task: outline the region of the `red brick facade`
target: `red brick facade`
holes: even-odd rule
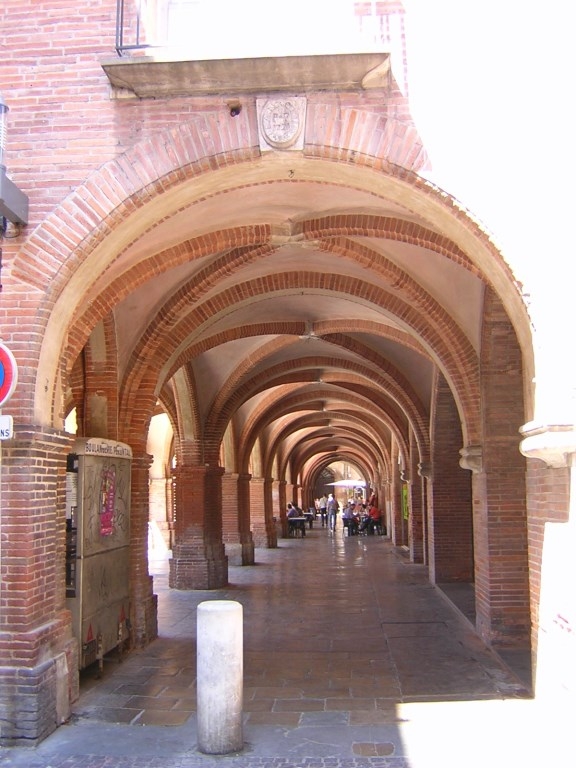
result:
[[[408,548],[412,561],[428,569],[431,583],[462,582],[475,587],[477,630],[488,645],[531,649],[536,679],[546,522],[569,519],[570,489],[568,468],[519,451],[521,426],[534,418],[532,329],[517,279],[488,236],[454,200],[418,175],[429,163],[402,90],[391,78],[387,87],[309,90],[302,149],[268,151],[259,133],[259,102],[271,94],[249,88],[241,94],[242,111],[232,116],[226,92],[143,100],[113,90],[100,62],[114,55],[115,0],[83,4],[4,0],[0,20],[5,40],[0,90],[11,107],[7,158],[12,178],[31,200],[27,227],[10,227],[2,242],[1,336],[18,360],[20,381],[10,404],[16,435],[2,450],[2,588],[0,602],[0,717],[4,742],[38,742],[65,720],[78,693],[78,644],[73,636],[64,580],[66,461],[74,437],[64,431],[64,418],[75,410],[79,436],[121,440],[132,448],[130,571],[132,645],[145,645],[157,636],[157,606],[147,558],[150,499],[147,442],[149,423],[158,411],[167,414],[173,433],[165,479],[174,479],[174,542],[169,584],[176,589],[214,589],[228,583],[228,560],[252,566],[256,547],[276,547],[288,500],[310,506],[317,477],[333,462],[347,460],[368,477],[378,496],[393,544]],[[355,3],[358,16],[376,4],[381,24],[402,21],[400,3]]]

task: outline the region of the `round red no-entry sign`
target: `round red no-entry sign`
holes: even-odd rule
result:
[[[17,375],[18,371],[16,361],[12,353],[4,344],[0,342],[0,408],[10,399],[15,389],[17,382]]]

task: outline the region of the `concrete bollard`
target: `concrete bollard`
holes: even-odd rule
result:
[[[197,611],[197,731],[199,751],[208,754],[225,754],[243,749],[242,719],[243,715],[243,612],[242,605],[236,601],[215,600],[199,603]]]

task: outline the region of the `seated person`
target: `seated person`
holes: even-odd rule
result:
[[[287,510],[288,532],[296,535],[299,530],[304,537],[306,535],[304,521],[295,518],[302,518],[302,511],[294,503],[288,503]]]
[[[364,533],[368,533],[372,524],[372,519],[368,513],[368,509],[366,505],[362,505],[361,521],[359,529],[359,532]]]
[[[358,530],[358,521],[355,514],[354,505],[353,501],[349,501],[344,510],[342,516],[344,528],[348,528],[349,535],[355,535]]]
[[[369,526],[368,533],[373,534],[378,530],[379,530],[381,525],[382,515],[381,511],[373,504],[369,509],[368,513],[369,517]]]

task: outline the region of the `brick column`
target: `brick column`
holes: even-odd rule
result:
[[[246,494],[250,475],[243,476],[233,473],[225,473],[222,478],[222,514],[223,536],[227,558],[230,565],[253,565],[255,561],[254,554],[254,544],[250,529],[249,506],[246,502]]]
[[[258,547],[273,548],[277,546],[277,539],[275,527],[271,512],[271,489],[270,482],[263,478],[252,478],[250,482],[250,515],[255,546]]]
[[[287,537],[286,508],[286,482],[274,480],[272,483],[272,515],[275,523],[276,533],[276,540],[281,537]]]
[[[459,415],[452,393],[444,377],[438,374],[434,395],[431,436],[432,481],[429,486],[428,519],[428,561],[432,583],[453,582],[472,582],[474,574],[472,512],[472,492],[470,475],[461,469],[460,454],[462,433]]]
[[[278,545],[277,527],[274,519],[273,500],[273,478],[265,478],[264,483],[264,502],[266,526],[268,541],[268,548],[276,548]]]
[[[228,584],[228,564],[222,539],[222,487],[221,480],[224,470],[219,467],[212,468],[201,466],[180,465],[175,471],[176,511],[176,540],[170,565],[169,585],[177,589],[217,589]]]
[[[526,521],[522,512],[525,499],[517,499],[510,494],[509,484],[524,483],[524,473],[513,473],[508,477],[503,466],[498,464],[497,453],[492,451],[491,461],[496,463],[493,470],[488,466],[480,446],[470,446],[462,451],[461,465],[473,472],[474,519],[476,612],[476,628],[480,635],[487,643],[502,647],[509,646],[528,645],[530,635],[529,618],[528,565]]]
[[[416,559],[416,551],[414,557],[414,562],[420,562],[424,564],[428,564],[428,502],[431,492],[430,490],[432,478],[432,466],[430,462],[423,462],[418,465],[417,471],[418,475],[421,479],[420,483],[422,511],[421,522],[422,527],[421,536],[421,542],[422,550],[420,554],[422,559]]]
[[[143,647],[158,636],[157,618],[157,596],[153,594],[153,578],[149,575],[148,566],[149,489],[149,470],[152,458],[147,454],[133,456],[132,465],[130,523],[130,594],[131,600],[132,644],[138,647]]]
[[[392,523],[392,513],[391,490],[391,483],[389,479],[378,483],[378,487],[377,494],[378,492],[379,505],[383,513],[383,520],[386,526],[388,536],[391,537]]]
[[[256,547],[268,547],[268,538],[265,515],[264,494],[264,479],[252,477],[249,488],[250,496],[250,517],[254,542]]]
[[[276,488],[276,494],[273,493],[273,499],[275,494],[276,496],[275,506],[273,510],[273,515],[276,519],[275,523],[276,531],[276,543],[279,538],[288,538],[288,526],[286,514],[288,500],[286,490],[287,485],[285,481],[275,481],[272,486]]]
[[[2,505],[2,532],[0,603],[0,706],[1,742],[5,744],[33,744],[43,739],[70,716],[70,705],[78,696],[78,645],[72,635],[71,618],[65,604],[65,484],[66,458],[70,444],[70,436],[58,431],[19,425],[16,436],[2,444]]]
[[[419,564],[424,563],[424,523],[425,507],[424,503],[425,493],[425,480],[420,476],[417,466],[412,474],[413,480],[410,484],[410,508],[409,531],[408,529],[410,557],[411,561]]]
[[[160,477],[155,478],[150,478],[149,486],[150,508],[150,518],[157,527],[166,548],[171,550],[173,543],[172,495],[172,478]]]
[[[413,434],[411,433],[410,445],[409,500],[408,543],[411,562],[420,563],[424,562],[423,551],[423,516],[424,512],[423,501],[423,483],[418,471],[418,453]]]
[[[297,503],[297,496],[298,486],[290,483],[286,483],[286,504],[283,511],[285,511],[288,502],[293,502]]]
[[[481,457],[473,471],[474,495],[477,628],[486,641],[498,646],[528,646],[530,634],[530,604],[526,494],[526,461],[520,452],[518,430],[524,416],[522,354],[512,325],[499,300],[491,291],[486,291],[481,350],[481,411],[483,432]]]
[[[398,468],[398,448],[397,443],[393,441],[391,449],[391,464],[393,469],[390,487],[390,529],[389,533],[393,544],[399,546],[403,543],[402,538],[402,501],[401,496],[402,490],[401,485],[400,472]]]
[[[278,521],[280,518],[280,507],[281,483],[277,480],[273,480],[271,484],[271,492],[272,514]]]

